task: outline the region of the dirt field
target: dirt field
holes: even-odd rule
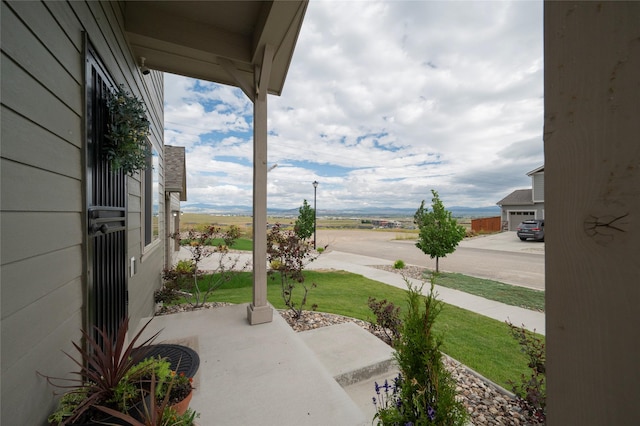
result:
[[[181,230],[184,231],[197,226],[213,224],[221,227],[234,225],[244,229],[250,230],[252,226],[252,216],[246,216],[214,215],[206,214],[184,213],[181,218]],[[350,229],[354,230],[361,229],[374,229],[370,223],[362,223],[360,219],[354,218],[324,218],[318,218],[318,230],[329,229]],[[276,216],[268,216],[267,221],[271,224],[279,223],[283,225],[293,225],[297,218]],[[404,219],[403,223],[411,223],[410,219]],[[397,232],[411,232],[408,230],[404,229]]]

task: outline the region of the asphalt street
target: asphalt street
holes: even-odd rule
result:
[[[456,251],[439,261],[440,270],[444,272],[455,272],[476,277],[490,279],[509,284],[545,290],[544,242],[520,241],[514,232],[504,232],[462,240]],[[400,259],[409,264],[435,269],[435,259],[431,259],[415,246],[415,240],[398,239],[404,234],[391,232],[348,230],[324,230],[317,230],[318,246],[328,245],[328,249],[343,252],[379,258],[394,261]]]

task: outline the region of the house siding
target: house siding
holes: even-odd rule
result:
[[[2,76],[0,177],[1,193],[0,230],[2,234],[1,245],[1,402],[3,408],[0,423],[10,425],[44,425],[56,402],[52,396],[53,390],[36,371],[53,376],[64,376],[76,367],[61,351],[74,352],[71,342],[80,340],[80,330],[86,322],[86,239],[84,158],[85,154],[84,120],[84,33],[88,37],[115,81],[146,101],[152,128],[151,141],[162,157],[163,89],[162,74],[156,72],[144,78],[138,70],[123,33],[122,2],[37,2],[3,1],[1,5],[1,70]],[[160,285],[160,271],[164,262],[164,251],[161,246],[144,252],[141,241],[141,183],[138,175],[128,178],[128,258],[136,258],[137,273],[129,279],[129,312],[133,327],[141,317],[151,315],[153,308],[153,290]],[[160,242],[164,241],[162,216]],[[162,169],[159,191],[162,193]]]
[[[532,176],[532,185],[533,201],[537,203],[544,203],[544,172],[540,172],[536,173]]]
[[[180,194],[173,192],[171,193],[167,193],[166,198],[166,215],[167,225],[166,230],[167,230],[165,250],[166,267],[171,268],[177,261],[177,257],[179,250],[179,245],[175,238],[171,238],[172,234],[179,232],[180,216]],[[173,216],[174,212],[177,216]]]

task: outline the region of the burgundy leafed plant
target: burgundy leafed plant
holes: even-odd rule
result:
[[[94,327],[100,338],[102,345],[86,331],[82,329],[82,335],[87,343],[85,350],[73,341],[74,346],[80,354],[80,359],[76,359],[68,353],[64,352],[81,370],[72,373],[80,378],[62,378],[45,376],[48,382],[54,386],[62,388],[74,388],[86,393],[87,397],[79,404],[72,415],[61,422],[60,425],[65,425],[77,421],[85,412],[91,408],[104,403],[113,397],[115,388],[131,368],[144,359],[147,352],[145,348],[153,342],[160,332],[156,333],[137,347],[135,346],[142,333],[151,321],[147,322],[127,345],[126,340],[129,321],[127,317],[120,325],[114,343],[105,330]],[[65,381],[70,384],[64,385],[57,381]]]
[[[297,320],[301,318],[302,312],[307,300],[307,296],[310,289],[316,287],[315,282],[310,285],[306,284],[303,272],[305,265],[313,261],[318,257],[319,253],[313,252],[311,244],[302,240],[293,230],[283,230],[280,224],[275,224],[267,234],[267,259],[271,266],[268,274],[272,280],[280,279],[282,296],[285,304],[293,313],[293,318]],[[298,305],[293,299],[293,294],[297,284],[302,288],[302,295]],[[311,309],[315,310],[318,307],[314,304]]]

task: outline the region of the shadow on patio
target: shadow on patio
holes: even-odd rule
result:
[[[371,423],[303,341],[275,310],[272,323],[250,326],[247,319],[247,304],[154,317],[145,333],[145,337],[159,330],[163,330],[155,343],[173,343],[189,346],[197,352],[200,358],[200,367],[194,379],[196,389],[190,406],[200,413],[199,425],[215,425],[363,425]]]

